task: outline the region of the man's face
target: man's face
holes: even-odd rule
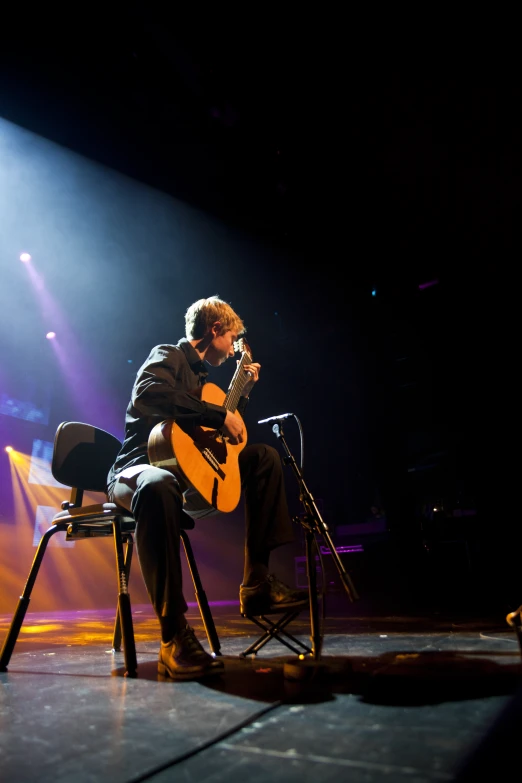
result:
[[[229,330],[223,334],[219,334],[220,324],[218,323],[213,326],[214,336],[205,356],[206,361],[212,366],[218,366],[224,363],[228,358],[232,358],[235,354],[234,347],[234,343],[238,338],[237,333]]]

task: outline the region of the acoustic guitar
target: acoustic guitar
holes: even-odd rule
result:
[[[148,441],[148,456],[151,464],[172,471],[182,486],[184,498],[184,511],[194,519],[233,511],[240,502],[241,486],[238,461],[239,455],[247,442],[247,432],[244,426],[242,444],[230,444],[227,437],[221,431],[197,425],[178,424],[175,419],[167,419],[157,424],[150,433]],[[242,353],[226,394],[218,385],[208,382],[201,387],[201,399],[224,407],[234,413],[244,388],[250,377],[244,367],[252,362],[251,351],[245,340],[242,338],[234,343],[234,351]]]

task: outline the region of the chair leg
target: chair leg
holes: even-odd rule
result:
[[[56,533],[67,529],[69,523],[56,523],[45,532],[40,540],[23,592],[19,599],[16,609],[0,654],[0,671],[4,672],[8,670],[7,668],[30,602],[30,597],[50,538]]]
[[[181,536],[189,568],[193,582],[196,598],[207,637],[211,651],[216,656],[220,655],[220,642],[207,598],[200,577],[190,541],[188,535],[185,530],[181,530]]]
[[[129,582],[131,565],[134,546],[134,541],[131,534],[127,534],[125,537],[126,541],[125,558],[124,564],[126,580],[127,586]],[[114,626],[113,641],[112,648],[114,652],[121,652],[121,645],[122,637],[121,628],[120,613],[117,606],[115,622]]]
[[[124,651],[125,670],[125,676],[132,677],[137,677],[137,661],[130,598],[127,587],[127,577],[123,552],[123,545],[120,520],[116,517],[113,522],[113,527],[116,561],[118,584],[118,612],[120,620]]]

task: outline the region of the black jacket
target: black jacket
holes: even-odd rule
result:
[[[208,374],[198,354],[186,338],[182,338],[176,345],[159,345],[154,347],[138,371],[133,387],[125,418],[125,435],[122,447],[107,477],[108,492],[120,471],[131,465],[149,463],[148,452],[148,438],[154,426],[165,419],[174,419],[216,429],[223,425],[226,414],[226,407],[201,400],[197,390],[205,383]],[[238,412],[243,413],[248,401],[242,396],[237,407]]]

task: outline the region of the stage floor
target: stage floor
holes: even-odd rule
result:
[[[363,612],[355,605],[326,600],[321,660],[303,671],[303,680],[289,679],[285,662],[296,663],[297,656],[273,640],[254,658],[241,659],[240,654],[259,634],[258,628],[240,616],[237,602],[213,607],[225,667],[223,676],[198,682],[173,683],[160,680],[157,673],[158,624],[148,606],[133,606],[139,677],[124,677],[123,654],[110,650],[114,610],[28,613],[6,673],[0,673],[0,778],[7,783],[28,781],[92,783],[102,781],[114,783],[183,781],[266,781],[286,783],[293,781],[443,781],[476,779],[476,769],[501,779],[513,765],[516,770],[518,729],[522,721],[521,675],[522,658],[516,635],[503,618],[441,614],[379,614]],[[306,613],[292,624],[291,632],[309,644],[311,634]],[[209,649],[196,605],[189,606],[189,621]],[[11,616],[0,616],[0,644],[4,639]]]

